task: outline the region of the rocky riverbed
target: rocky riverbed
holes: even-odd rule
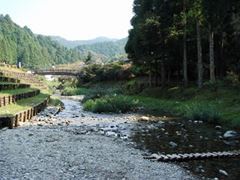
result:
[[[0,180],[11,179],[106,179],[174,179],[197,179],[191,173],[180,166],[173,164],[153,162],[143,159],[144,151],[136,149],[137,143],[129,140],[133,131],[138,128],[138,120],[142,118],[138,114],[105,115],[98,115],[91,113],[84,112],[79,102],[75,100],[62,98],[66,108],[55,117],[56,109],[49,107],[44,112],[33,118],[31,122],[22,124],[19,128],[11,130],[7,129],[0,130]],[[162,122],[158,121],[155,127],[161,126]]]

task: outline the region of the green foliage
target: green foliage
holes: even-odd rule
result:
[[[204,103],[191,103],[184,106],[182,110],[180,107],[180,112],[182,112],[184,117],[189,119],[196,120],[200,120],[216,124],[217,123],[219,123],[219,120],[222,119],[220,112],[219,112],[215,106]]]
[[[69,87],[65,87],[62,92],[62,95],[67,96],[81,95],[85,95],[88,94],[89,90],[86,88],[79,88]]]
[[[123,80],[128,79],[131,77],[131,73],[129,69],[128,65],[125,65],[120,62],[112,62],[114,63],[110,63],[103,65],[98,64],[94,64],[84,67],[82,70],[82,72],[83,76],[81,77],[83,82],[85,83],[88,82],[97,82],[104,81]]]
[[[84,100],[83,98],[83,102],[85,102],[91,99],[92,100],[103,97],[109,95],[113,95],[111,96],[116,95],[114,96],[122,94],[122,90],[118,87],[105,88],[103,87],[96,87],[92,89],[88,89],[88,91],[85,95]]]
[[[91,52],[88,52],[88,54],[85,60],[85,63],[89,64],[92,60],[92,56]]]
[[[64,106],[63,102],[59,99],[55,97],[51,97],[49,102],[48,105],[53,106],[59,107],[63,107]]]
[[[93,100],[89,100],[84,103],[84,110],[91,111],[95,113],[111,112],[114,113],[122,113],[130,111],[135,110],[138,105],[138,101],[131,98],[129,98],[125,96],[104,96],[104,97],[97,99]]]
[[[228,72],[227,71],[226,81],[231,85],[236,86],[240,86],[240,75],[237,74],[232,71]]]
[[[151,75],[152,79],[161,77],[162,86],[168,77],[169,82],[180,82],[183,78],[187,83],[187,79],[192,82],[198,80],[200,87],[202,84],[202,78],[210,79],[214,82],[215,78],[222,79],[226,76],[227,71],[234,71],[239,77],[240,57],[239,49],[240,41],[239,27],[240,18],[238,9],[240,6],[240,2],[236,0],[221,0],[217,1],[201,0],[183,0],[179,1],[153,0],[134,0],[133,10],[134,14],[131,23],[133,28],[129,32],[129,37],[125,49],[129,58],[135,66],[146,67],[146,74]],[[211,71],[211,79],[208,72]],[[160,83],[154,83],[158,86]],[[199,63],[196,62],[199,58]]]
[[[49,38],[44,36],[38,35],[33,34],[30,29],[26,27],[22,28],[13,22],[8,15],[4,16],[0,14],[0,62],[4,62],[10,64],[15,64],[20,61],[24,67],[33,68],[45,68],[55,64],[60,64],[68,62],[72,62],[80,59],[81,57],[77,51],[73,50],[69,50],[66,48],[53,41]]]
[[[125,92],[125,93],[130,95],[133,94],[137,94],[142,92],[146,87],[147,86],[145,82],[142,82],[142,80],[134,79],[129,81],[125,84],[124,88]]]
[[[92,56],[92,58],[91,58],[93,62],[105,62],[110,60],[126,58],[125,52],[124,48],[127,40],[127,38],[122,39],[117,41],[103,42],[98,43],[81,45],[75,48],[75,50],[79,51],[79,52],[87,57],[89,52],[91,52]]]

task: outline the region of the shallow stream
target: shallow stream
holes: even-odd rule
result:
[[[240,144],[238,140],[234,140],[228,141],[224,140],[223,135],[228,129],[218,126],[206,124],[201,121],[187,120],[179,119],[167,120],[163,117],[158,117],[148,116],[149,121],[141,120],[143,115],[137,114],[96,114],[84,111],[79,100],[66,98],[62,97],[62,100],[66,108],[56,116],[57,123],[61,122],[64,123],[68,122],[70,126],[82,126],[82,133],[91,133],[93,132],[98,134],[115,138],[119,138],[132,144],[136,148],[143,150],[143,153],[151,154],[152,153],[168,154],[183,153],[194,153],[224,151],[235,150],[240,149]],[[239,158],[227,159],[196,161],[192,161],[184,163],[177,163],[203,179],[240,179],[240,167]]]

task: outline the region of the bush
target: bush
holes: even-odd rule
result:
[[[87,94],[89,90],[86,88],[79,88],[69,87],[65,87],[63,91],[62,90],[62,95],[67,96],[82,95],[83,95]]]
[[[210,105],[203,104],[199,103],[193,103],[191,104],[185,105],[184,109],[180,110],[186,118],[196,120],[202,120],[211,123],[218,123],[221,118],[221,114],[220,113],[214,106]]]
[[[88,93],[86,93],[84,99],[82,101],[83,103],[91,99],[92,100],[103,97],[103,96],[110,95],[110,96],[122,94],[122,91],[120,87],[96,87],[88,91]]]
[[[126,83],[124,88],[127,94],[131,94],[130,95],[134,94],[138,94],[143,91],[144,87],[145,88],[144,84],[140,83],[138,80],[134,79],[135,80],[131,80]]]
[[[84,67],[82,70],[82,75],[81,79],[83,83],[92,82],[110,81],[119,80],[124,80],[129,79],[132,75],[132,74],[129,69],[130,67],[130,65],[125,65],[121,63],[117,62],[112,62],[114,63],[110,63],[103,65],[98,64],[94,64]]]
[[[227,83],[229,83],[231,85],[236,86],[240,86],[240,76],[232,71],[228,72],[227,71],[227,75],[226,79]]]
[[[128,97],[124,96],[106,96],[101,98],[93,100],[89,100],[84,103],[84,110],[91,111],[95,113],[109,112],[118,113],[126,113],[124,112],[135,110],[138,105],[138,101]]]

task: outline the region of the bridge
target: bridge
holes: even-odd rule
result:
[[[35,74],[42,75],[53,75],[68,76],[81,76],[82,74],[80,70],[76,70],[64,69],[50,69],[46,70],[37,70],[33,73]]]

